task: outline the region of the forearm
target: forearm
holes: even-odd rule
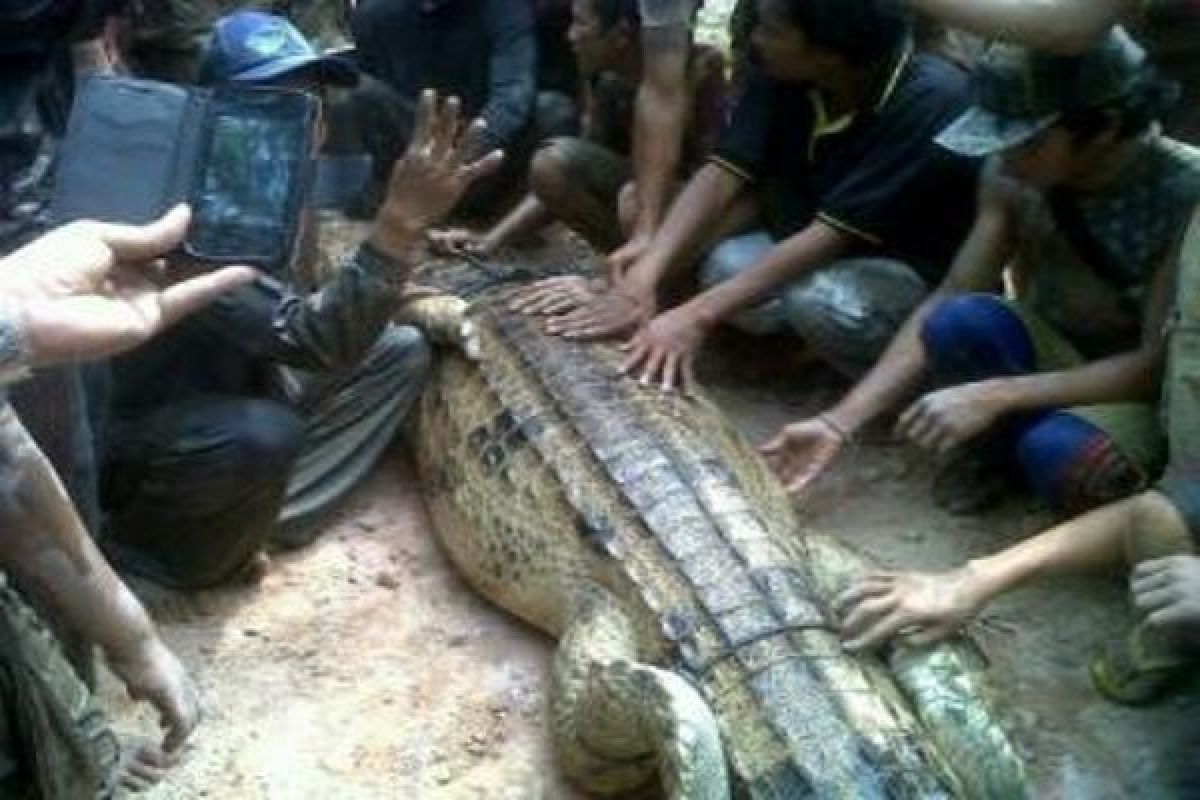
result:
[[[909,0],[912,6],[954,28],[959,28],[987,38],[995,37],[1037,48],[1068,54],[1080,53],[1113,24],[1126,15],[1137,4],[1132,0]]]
[[[995,392],[1000,399],[1001,407],[1009,413],[1115,402],[1153,401],[1157,394],[1161,352],[1155,348],[1146,348],[1112,357],[1067,370],[993,379],[987,382],[990,391]]]
[[[926,372],[927,363],[924,348],[920,338],[920,332],[929,314],[948,296],[949,292],[940,290],[930,295],[905,323],[877,363],[830,412],[841,429],[849,433],[855,433],[881,413],[898,406],[917,391]]]
[[[1153,504],[1167,502],[1150,493],[1145,493],[1107,505],[1054,527],[999,553],[973,560],[967,566],[974,594],[983,603],[1034,580],[1058,576],[1096,574],[1121,566],[1125,562],[1126,544],[1157,511]]]
[[[278,281],[264,279],[218,300],[201,318],[216,334],[225,337],[254,356],[298,368],[326,372],[345,370],[356,364],[378,338],[397,310],[407,273],[413,263],[419,235],[416,229],[400,231],[393,226],[378,226],[370,239],[371,250],[381,258],[369,258],[367,250],[361,250],[336,272],[315,292],[300,295]]]
[[[682,80],[667,86],[645,82],[640,86],[636,97],[633,144],[633,159],[637,200],[637,214],[634,226],[634,235],[652,236],[662,220],[678,168],[681,155],[681,145],[686,117],[687,93]]]
[[[758,263],[726,282],[708,289],[687,303],[700,320],[710,325],[716,324],[755,304],[780,288],[802,278],[827,264],[845,252],[851,243],[849,236],[822,222],[816,221],[770,250]]]
[[[490,252],[520,237],[540,229],[550,221],[551,217],[539,199],[531,193],[525,197],[522,202],[499,222],[484,236],[482,243],[483,250]]]
[[[17,420],[9,406],[0,411],[0,492],[0,567],[19,578],[72,627],[103,648],[110,657],[122,657],[158,641],[155,629],[139,602],[115,574],[97,550],[52,467]]]
[[[663,280],[694,260],[707,241],[707,234],[723,217],[743,189],[744,183],[731,173],[710,163],[697,172],[676,199],[645,254],[630,273],[629,279],[642,287],[653,289],[660,285]]]

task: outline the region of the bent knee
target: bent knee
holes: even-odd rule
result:
[[[974,339],[989,337],[991,323],[1006,316],[1016,316],[996,295],[973,293],[952,297],[938,304],[927,316],[921,328],[921,337],[927,348],[936,347],[945,342],[961,341],[965,338]]]
[[[568,175],[571,159],[571,139],[564,137],[556,137],[548,140],[538,147],[531,160],[529,171],[529,184],[533,193],[546,205],[552,205],[560,201],[569,189]]]
[[[1145,487],[1145,477],[1142,471],[1105,431],[1071,412],[1058,412],[1049,415],[1022,435],[1017,445],[1017,458],[1032,489],[1043,501],[1055,508],[1070,513],[1079,513],[1128,496]]]
[[[424,380],[432,369],[433,359],[433,351],[428,339],[418,328],[408,325],[392,325],[382,335],[372,351],[373,366],[382,371],[394,374],[401,374],[412,380]]]
[[[1123,554],[1128,565],[1132,566],[1142,561],[1195,552],[1193,541],[1187,521],[1181,512],[1166,495],[1158,491],[1143,491],[1124,501],[1123,540]]]
[[[239,465],[257,470],[272,470],[289,466],[300,450],[305,436],[305,424],[300,416],[286,407],[272,401],[254,400],[245,403],[238,418],[230,421],[230,433]]]

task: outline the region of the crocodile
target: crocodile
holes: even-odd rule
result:
[[[1018,798],[1026,795],[1024,769],[990,702],[969,642],[892,653],[889,662],[844,652],[828,607],[834,595],[869,566],[862,557],[820,532],[803,530],[784,490],[755,451],[701,391],[687,395],[644,388],[618,376],[621,352],[611,343],[582,343],[544,335],[539,320],[507,311],[508,300],[530,271],[464,258],[438,260],[424,269],[442,288],[411,303],[408,316],[440,339],[468,346],[444,348],[414,417],[412,443],[424,494],[440,544],[473,587],[491,601],[557,639],[547,716],[557,762],[569,781],[593,795],[628,797],[647,791],[688,800],[843,798]]]

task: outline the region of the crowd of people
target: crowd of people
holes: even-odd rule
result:
[[[435,357],[422,330],[396,322],[410,271],[429,248],[492,255],[559,223],[608,256],[603,280],[556,276],[530,285],[512,311],[542,316],[549,335],[624,341],[626,379],[688,392],[700,352],[718,325],[794,339],[795,353],[825,363],[852,383],[842,400],[811,418],[784,425],[761,449],[789,491],[800,496],[880,419],[893,422],[895,435],[941,459],[931,501],[956,513],[974,513],[1019,486],[1039,497],[1062,522],[1012,547],[943,573],[879,572],[845,592],[834,610],[850,650],[949,637],[1000,594],[1049,575],[1124,570],[1140,623],[1089,662],[1095,689],[1117,703],[1151,703],[1194,672],[1200,637],[1200,151],[1188,144],[1200,134],[1200,5],[1174,0],[738,0],[729,54],[695,40],[696,0],[363,0],[356,6],[317,2],[1,0],[0,14],[0,400],[0,795],[89,799],[153,785],[177,760],[200,716],[190,679],[118,572],[182,591],[261,579],[273,550],[306,546],[398,434]],[[318,99],[322,153],[367,158],[372,167],[346,212],[372,220],[369,236],[336,271],[312,271],[320,217],[304,211],[295,260],[270,274],[245,267],[183,273],[168,257],[189,229],[185,205],[144,226],[89,220],[56,225],[50,213],[55,161],[77,86],[99,72],[188,84],[289,88]],[[89,690],[95,647],[133,695],[158,710],[164,739],[135,746],[116,738]]]

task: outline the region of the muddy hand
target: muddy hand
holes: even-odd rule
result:
[[[545,328],[548,333],[570,339],[589,340],[614,337],[631,334],[652,318],[655,304],[651,295],[632,292],[622,286],[616,286],[597,295],[578,307],[550,318]]]
[[[139,645],[134,652],[123,654],[109,654],[109,664],[125,685],[131,697],[150,704],[158,712],[160,725],[164,732],[162,747],[164,754],[178,754],[200,720],[201,713],[196,689],[186,671],[177,658],[158,637],[152,637]]]
[[[971,439],[986,431],[1003,411],[998,401],[998,395],[991,391],[990,384],[976,383],[934,391],[922,397],[901,415],[896,426],[897,433],[925,450],[944,454],[960,447]]]
[[[508,309],[516,313],[551,316],[564,314],[587,305],[601,295],[605,290],[605,286],[602,282],[582,276],[572,275],[565,275],[546,278],[535,282],[517,292],[508,304]]]
[[[659,315],[637,332],[632,339],[620,348],[628,354],[620,369],[621,374],[634,376],[643,385],[657,384],[665,391],[671,391],[677,387],[688,389],[695,385],[694,367],[696,358],[707,334],[707,327],[683,306]]]
[[[977,613],[981,605],[973,590],[973,577],[968,567],[941,574],[904,573],[878,573],[870,575],[835,599],[834,609],[841,622],[843,644],[849,651],[870,650],[899,635],[905,644],[922,645],[950,637]]]
[[[836,429],[823,414],[811,419],[786,425],[771,439],[760,447],[760,451],[785,486],[788,493],[793,496],[799,495],[831,465],[846,444],[846,440],[840,429]]]

